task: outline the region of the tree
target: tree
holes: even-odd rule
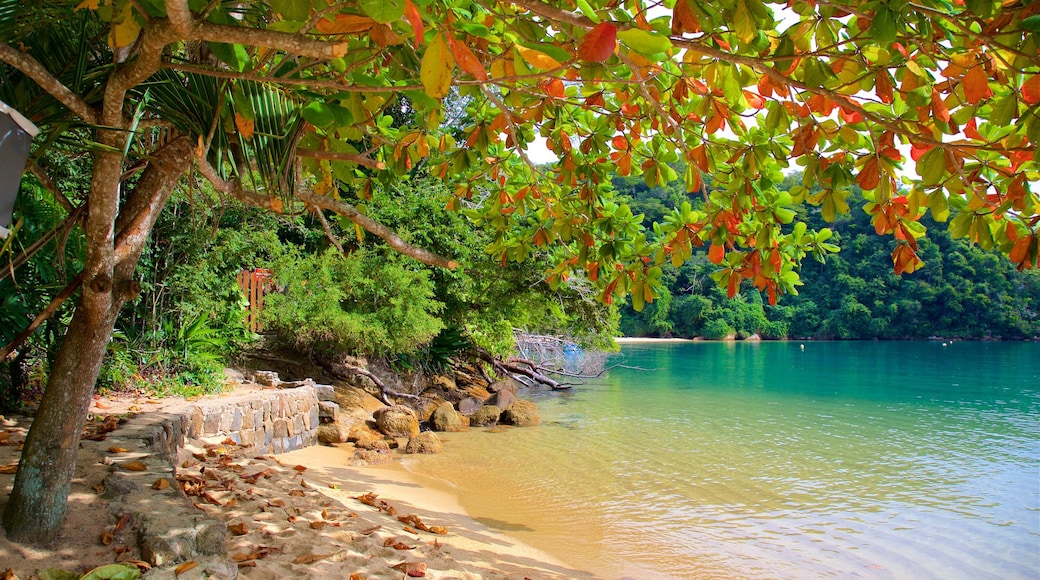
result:
[[[0,51],[3,97],[47,130],[41,145],[79,149],[94,160],[89,191],[72,197],[89,207],[84,225],[87,248],[78,303],[26,446],[3,524],[17,541],[44,541],[61,524],[79,433],[116,313],[135,292],[134,269],[146,239],[174,186],[194,168],[220,191],[271,211],[294,212],[308,206],[332,210],[422,262],[450,267],[455,263],[413,246],[336,195],[340,188],[364,193],[406,176],[419,164],[456,185],[450,205],[496,233],[488,249],[503,261],[520,261],[555,246],[559,261],[545,276],[554,287],[580,276],[600,285],[605,302],[631,293],[636,310],[654,298],[662,263],[688,260],[694,246],[709,245],[719,284],[733,296],[746,278],[770,296],[797,290],[800,259],[829,252],[825,234],[792,224],[797,204],[818,204],[828,220],[844,210],[850,185],[863,187],[877,233],[899,240],[892,256],[895,272],[915,271],[922,213],[951,219],[951,233],[1005,252],[1023,269],[1037,262],[1036,146],[1040,140],[1037,3],[969,0],[961,5],[932,0],[908,4],[872,0],[791,2],[789,8],[751,0],[653,2],[605,0],[452,0],[205,2],[198,0],[97,0],[48,2],[45,9],[22,8],[16,0],[0,0]],[[677,180],[705,199],[700,210],[683,203],[647,232],[628,206],[613,199],[609,177],[641,174],[649,187]],[[805,190],[788,196],[776,189],[791,161],[805,167]],[[548,169],[532,164],[527,152],[539,134],[560,159]],[[901,146],[909,147],[919,178],[900,191]],[[706,172],[714,176],[714,190],[702,188]],[[681,159],[688,163],[682,177],[671,166]],[[417,122],[398,123],[406,107]]]

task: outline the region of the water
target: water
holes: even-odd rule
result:
[[[428,482],[452,487],[471,516],[604,578],[1040,578],[1040,343],[803,343],[787,343],[706,343],[634,344],[623,347],[623,362],[647,370],[615,369],[607,377],[569,392],[535,394],[545,425],[536,428],[444,434],[445,454],[404,460],[407,468]]]

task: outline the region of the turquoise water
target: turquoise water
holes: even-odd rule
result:
[[[445,454],[405,460],[405,466],[419,477],[452,487],[472,516],[602,578],[1037,578],[1040,574],[1040,343],[935,343],[769,342],[765,343],[663,343],[625,345],[619,361],[639,369],[615,368],[604,378],[565,393],[532,393],[546,424],[536,428],[444,434]]]

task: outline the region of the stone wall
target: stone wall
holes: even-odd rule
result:
[[[152,450],[159,453],[172,462],[176,461],[177,452],[187,441],[230,438],[249,455],[285,452],[316,445],[319,422],[319,403],[316,389],[310,385],[291,388],[266,390],[242,395],[234,395],[179,405],[167,409],[160,413],[148,414],[147,419],[136,425]]]

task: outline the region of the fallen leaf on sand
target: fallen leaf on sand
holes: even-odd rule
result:
[[[127,560],[125,563],[136,567],[142,571],[147,571],[151,569],[151,565],[149,563],[139,560]]]
[[[13,474],[17,472],[18,464],[17,462],[11,464],[0,466],[0,474]]]
[[[132,471],[145,471],[148,469],[147,465],[140,461],[131,461],[118,464],[119,467],[125,470]]]
[[[445,527],[441,526],[431,526],[429,530],[431,533],[443,535],[447,534],[447,531]]]
[[[354,573],[350,576],[349,580],[364,580],[364,577],[359,573]]]
[[[313,529],[322,529],[327,524],[323,521],[313,521],[308,525]]]
[[[404,573],[411,577],[425,577],[427,565],[423,562],[404,562],[390,567],[391,568]]]
[[[289,495],[292,497],[304,497],[305,493],[301,490],[297,490],[293,489],[295,490],[290,490]]]
[[[297,557],[293,561],[294,564],[310,564],[332,556],[334,554],[310,554]]]
[[[114,536],[112,532],[106,530],[101,533],[100,539],[101,545],[108,546],[112,544],[114,540]]]
[[[297,465],[293,467],[294,470],[302,473],[303,472],[307,470],[307,467],[302,465]]]
[[[181,564],[175,568],[174,573],[176,577],[184,573],[197,567],[198,563],[194,561],[188,561]]]
[[[111,446],[108,448],[108,452],[113,453],[125,453],[130,451],[131,450],[124,448],[115,446]]]
[[[241,523],[229,525],[228,528],[231,533],[237,536],[246,535],[249,531],[247,525],[243,522]]]
[[[151,488],[158,490],[163,490],[169,487],[170,483],[168,479],[164,478],[159,478],[152,484]]]
[[[403,543],[398,541],[394,538],[387,538],[384,542],[384,547],[392,547],[397,550],[402,551],[414,549],[414,547],[411,547]]]
[[[129,522],[131,518],[130,512],[127,512],[122,514],[115,526],[114,531],[117,532],[121,531]]]
[[[9,568],[2,573],[0,573],[0,580],[19,580],[18,576],[12,571],[14,570]]]
[[[366,536],[371,534],[378,530],[382,527],[381,525],[377,525],[360,531],[361,534]]]

